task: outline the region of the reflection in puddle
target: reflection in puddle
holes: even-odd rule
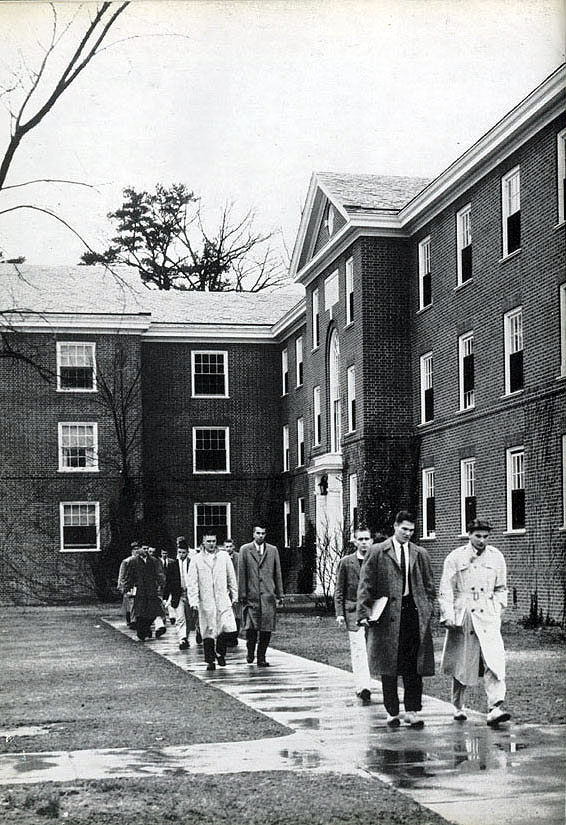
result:
[[[318,768],[321,764],[321,753],[317,750],[291,750],[285,749],[280,751],[280,754],[283,758],[291,760],[292,767],[297,768]]]
[[[304,717],[302,718],[296,718],[292,720],[292,724],[294,728],[314,730],[320,730],[320,719],[317,717]]]
[[[58,759],[49,759],[41,755],[25,756],[24,754],[24,758],[17,761],[13,766],[18,773],[24,773],[34,771],[38,771],[47,770],[58,766]]]

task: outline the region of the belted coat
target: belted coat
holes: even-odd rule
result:
[[[270,544],[265,544],[263,553],[261,556],[254,541],[241,546],[239,556],[239,593],[243,614],[243,628],[267,632],[274,631],[276,624],[276,607],[277,599],[283,598],[283,586],[279,554],[277,548]]]
[[[485,665],[501,680],[505,678],[505,656],[501,628],[502,610],[507,604],[506,564],[502,552],[488,544],[479,556],[470,543],[452,551],[445,560],[439,593],[440,620],[452,622],[456,627],[447,629],[441,664],[442,673],[453,675],[464,684],[476,684],[478,676],[477,657],[473,655],[473,647],[463,628],[470,619],[473,630],[467,631],[476,635]]]
[[[388,601],[378,621],[370,625],[367,640],[368,662],[372,676],[387,675],[393,676],[397,675],[403,583],[403,578],[391,538],[370,548],[361,567],[357,601],[357,620],[369,618],[374,600],[386,596]],[[421,547],[409,542],[409,574],[412,594],[418,614],[419,644],[417,659],[417,672],[423,676],[434,675],[434,652],[430,626],[436,595],[431,564],[428,552]]]
[[[188,572],[187,589],[188,600],[191,607],[198,608],[200,632],[203,638],[216,638],[221,633],[233,633],[237,630],[231,602],[238,600],[237,583],[233,565],[227,552],[220,550],[210,554],[204,550],[191,558]]]

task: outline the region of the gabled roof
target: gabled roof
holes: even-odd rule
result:
[[[429,183],[429,179],[400,176],[392,176],[365,174],[352,174],[325,172],[316,172],[315,177],[318,182],[326,191],[330,198],[336,205],[340,204],[347,212],[355,212],[361,210],[399,210],[404,206]]]

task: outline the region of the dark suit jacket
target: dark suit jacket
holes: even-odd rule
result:
[[[356,551],[343,557],[339,562],[334,596],[336,616],[344,616],[347,629],[354,632],[360,629],[356,621],[357,594],[361,565]]]
[[[179,604],[182,592],[179,559],[172,559],[170,563],[166,566],[165,573],[165,586],[163,596],[165,600],[171,595],[171,607],[176,608]],[[187,557],[187,561],[190,563],[190,557]],[[189,566],[187,564],[187,573]]]

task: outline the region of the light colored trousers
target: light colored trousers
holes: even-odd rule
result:
[[[498,679],[492,671],[486,667],[483,678],[488,705],[488,709],[490,709],[500,702],[504,701],[506,693],[506,685],[505,680]],[[463,707],[466,686],[461,683],[453,676],[452,689],[452,701],[455,707],[459,708]]]
[[[184,591],[181,596],[178,604],[176,608],[170,608],[174,611],[175,621],[175,629],[176,629],[179,642],[188,638],[189,633],[192,628],[188,622],[191,609],[188,602],[186,591]]]
[[[365,630],[361,628],[357,631],[348,631],[351,656],[352,669],[355,681],[356,689],[356,694],[365,689],[371,690],[371,679],[367,656]]]

